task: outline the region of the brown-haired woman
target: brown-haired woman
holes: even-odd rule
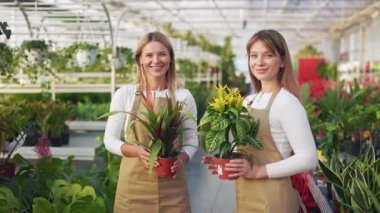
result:
[[[123,157],[120,167],[119,176],[115,200],[114,212],[190,212],[190,208],[188,196],[187,185],[183,167],[195,153],[198,145],[197,130],[197,126],[196,121],[188,120],[183,124],[187,130],[184,133],[184,143],[190,145],[184,147],[177,160],[172,168],[172,172],[176,172],[175,178],[169,177],[165,177],[149,176],[147,168],[150,154],[144,147],[128,143],[137,140],[140,142],[149,143],[145,129],[140,125],[134,125],[133,130],[124,132],[125,142],[120,140],[123,127],[128,125],[131,121],[131,116],[121,113],[109,116],[104,137],[104,142],[107,150]],[[178,100],[185,101],[189,111],[196,117],[196,107],[194,99],[191,93],[186,89],[177,88],[177,84],[175,70],[175,58],[173,49],[168,38],[162,32],[150,32],[140,41],[135,54],[135,61],[137,68],[137,80],[135,84],[129,84],[122,87],[117,90],[112,100],[111,104],[110,111],[115,111],[138,112],[142,110],[143,104],[140,97],[136,91],[142,91],[148,99],[155,99],[155,103],[165,100],[166,96],[173,97]]]
[[[257,93],[247,96],[244,103],[251,115],[261,121],[257,138],[263,143],[263,150],[259,151],[250,147],[245,147],[252,155],[254,164],[252,168],[246,159],[233,160],[225,166],[231,171],[236,171],[230,177],[241,177],[236,181],[237,212],[273,212],[294,213],[299,211],[301,203],[298,195],[292,186],[290,176],[305,171],[313,169],[317,166],[317,154],[314,139],[311,132],[306,112],[299,99],[299,89],[293,71],[289,51],[285,40],[281,34],[274,30],[261,30],[252,36],[247,43],[246,48],[248,56],[250,78]],[[208,158],[204,158],[204,163],[209,163]],[[210,171],[215,172],[214,167],[210,166]]]

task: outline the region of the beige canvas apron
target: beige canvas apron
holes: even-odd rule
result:
[[[119,176],[115,199],[114,212],[117,213],[141,213],[145,212],[154,213],[184,213],[191,212],[189,204],[187,185],[186,179],[183,170],[179,171],[176,178],[168,177],[157,177],[154,173],[150,176],[142,161],[137,157],[123,157],[120,167]],[[139,141],[145,143],[149,143],[149,139],[147,137],[147,132],[143,126],[137,121],[136,125],[125,135],[126,141]],[[141,96],[136,94],[134,103],[132,109],[133,112],[137,112],[146,111]],[[166,105],[166,98],[155,98],[155,105],[157,109],[161,106]],[[130,118],[128,122],[130,122],[135,118]],[[142,91],[140,86],[138,90]]]
[[[297,213],[299,209],[299,204],[298,195],[293,188],[289,177],[282,178],[255,180],[251,180],[241,177],[236,181],[237,195],[237,212],[242,213],[264,212],[279,213]],[[272,104],[279,91],[272,94],[272,96],[266,108],[264,109],[254,109],[250,106],[249,113],[256,119],[260,119],[260,125],[257,137],[263,144],[263,150],[261,151],[256,150],[249,146],[243,147],[252,154],[255,165],[256,164],[262,165],[279,161],[283,159],[275,144],[271,135],[269,121],[269,111]]]

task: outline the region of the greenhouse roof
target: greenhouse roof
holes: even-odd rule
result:
[[[373,0],[312,0],[308,1],[294,0],[188,0],[110,0],[106,1],[84,0],[7,0],[0,0],[0,22],[7,22],[9,27],[12,31],[12,35],[8,43],[13,46],[19,45],[21,41],[33,38],[50,40],[57,47],[67,46],[71,43],[84,41],[98,43],[102,46],[110,46],[114,39],[116,46],[126,46],[135,48],[142,35],[149,31],[160,29],[164,23],[171,23],[173,28],[178,31],[184,33],[189,30],[198,35],[202,34],[212,42],[222,45],[225,36],[232,36],[235,53],[238,58],[245,58],[245,45],[250,36],[255,32],[261,29],[268,28],[275,29],[281,32],[287,40],[292,53],[307,44],[319,44],[326,37],[336,37],[352,26],[366,23],[379,14],[380,2]]]

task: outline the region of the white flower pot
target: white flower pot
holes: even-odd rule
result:
[[[34,65],[43,63],[43,62],[46,58],[47,53],[45,52],[47,51],[36,49],[29,49],[31,50],[25,49],[24,51],[26,58],[25,56],[24,64],[28,66],[32,66]]]
[[[89,66],[95,64],[97,55],[97,51],[95,50],[78,50],[76,54],[76,58],[78,66],[82,67]]]

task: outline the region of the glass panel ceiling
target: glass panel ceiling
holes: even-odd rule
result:
[[[237,0],[233,1],[221,0],[157,0],[153,1],[143,0],[117,0],[101,1],[89,0],[85,1],[73,0],[8,0],[0,0],[0,22],[7,22],[12,32],[12,36],[8,43],[12,46],[18,46],[23,40],[32,39],[43,39],[50,40],[57,47],[63,47],[75,42],[85,41],[97,43],[101,46],[111,46],[113,36],[117,45],[135,48],[140,37],[148,31],[160,29],[163,23],[171,22],[174,29],[183,32],[190,30],[197,34],[204,34],[210,41],[221,44],[226,36],[232,36],[237,59],[245,57],[245,43],[254,32],[264,28],[271,28],[280,31],[286,38],[293,54],[306,44],[317,44],[327,37],[338,35],[351,26],[368,21],[379,12],[380,2],[373,0],[311,0],[307,1],[295,0]],[[107,12],[109,13],[113,31],[111,34]]]

